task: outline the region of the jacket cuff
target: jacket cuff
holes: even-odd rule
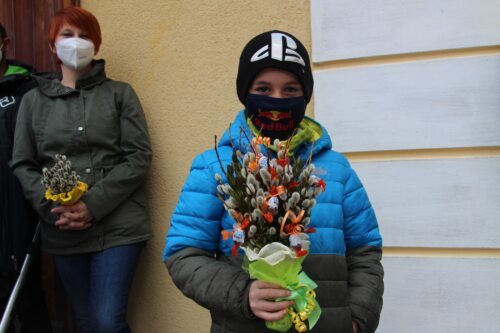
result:
[[[375,315],[366,310],[360,306],[351,303],[350,305],[352,316],[352,320],[358,324],[359,328],[359,333],[370,333],[375,332],[376,327],[378,326],[379,318]]]
[[[100,202],[99,198],[95,198],[94,196],[85,194],[80,200],[84,203],[91,213],[94,218],[94,221],[99,221],[107,215],[107,211],[105,209],[101,209],[98,207],[102,207],[102,201]]]
[[[250,287],[254,280],[250,280],[250,281],[245,289],[244,289],[242,297],[242,312],[245,318],[248,319],[253,319],[257,318],[252,311],[250,307],[249,301],[249,297]]]
[[[51,213],[51,210],[56,207],[58,207],[56,203],[52,201],[46,201],[42,203],[41,208],[42,209],[38,210],[39,217],[42,221],[51,225],[54,226],[59,217],[57,214]]]

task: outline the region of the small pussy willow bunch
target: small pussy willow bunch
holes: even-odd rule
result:
[[[74,170],[72,170],[71,163],[65,155],[60,154],[56,154],[55,157],[56,162],[54,164],[51,168],[43,168],[43,177],[42,184],[44,185],[46,190],[50,190],[54,195],[70,192],[77,184],[80,178]]]
[[[227,182],[223,181],[222,175],[216,174],[218,195],[230,215],[236,220],[232,231],[223,231],[222,236],[226,239],[231,235],[234,241],[233,254],[236,254],[239,246],[258,251],[267,244],[274,242],[279,242],[291,247],[296,250],[298,256],[306,255],[309,243],[307,233],[314,232],[314,228],[309,228],[311,210],[316,204],[316,198],[325,188],[325,182],[313,174],[315,167],[309,160],[305,161],[289,156],[289,141],[283,142],[275,140],[272,147],[269,138],[257,137],[251,141],[248,151],[244,155],[239,149],[233,148],[232,161],[225,168],[221,165]],[[271,158],[271,150],[276,151],[275,157]]]

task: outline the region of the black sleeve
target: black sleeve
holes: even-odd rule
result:
[[[381,264],[382,252],[382,248],[369,246],[360,248],[350,251],[347,255],[347,259],[349,278],[349,298],[350,306],[353,318],[359,325],[361,333],[375,332],[378,325],[383,302],[382,298],[384,289],[384,285],[383,281],[384,271]]]
[[[174,283],[181,291],[185,295],[204,307],[215,311],[229,313],[235,318],[244,319],[248,319],[255,318],[249,307],[248,297],[251,280],[246,272],[243,271],[240,266],[235,266],[223,261],[219,261],[209,252],[192,247],[188,247],[172,255],[166,263],[168,269]]]

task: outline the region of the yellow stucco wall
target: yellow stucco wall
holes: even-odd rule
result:
[[[260,32],[273,29],[285,30],[295,35],[310,49],[311,43],[309,0],[266,1],[222,0],[205,1],[197,0],[157,1],[149,0],[82,0],[80,5],[94,13],[100,22],[103,35],[103,43],[99,56],[107,60],[107,73],[111,78],[131,83],[141,99],[149,125],[154,151],[153,163],[149,178],[149,194],[153,228],[155,236],[144,252],[131,296],[129,317],[133,331],[139,333],[176,332],[209,332],[209,313],[184,296],[173,285],[161,259],[169,219],[192,160],[195,155],[213,146],[213,135],[222,133],[241,106],[236,96],[235,82],[239,53],[249,39]]]

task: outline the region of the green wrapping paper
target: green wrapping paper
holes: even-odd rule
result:
[[[295,324],[295,330],[299,332],[305,332],[308,328],[303,322],[307,320],[309,329],[313,328],[320,316],[321,312],[320,307],[315,298],[314,289],[318,287],[315,282],[308,277],[306,273],[301,271],[303,261],[306,256],[297,257],[294,251],[280,243],[271,243],[262,248],[258,254],[248,249],[244,249],[246,253],[243,266],[248,272],[251,278],[265,282],[274,283],[290,290],[291,294],[289,297],[275,300],[277,301],[288,300],[293,300],[294,304],[287,314],[283,319],[276,321],[266,321],[266,327],[279,332],[288,332]]]

